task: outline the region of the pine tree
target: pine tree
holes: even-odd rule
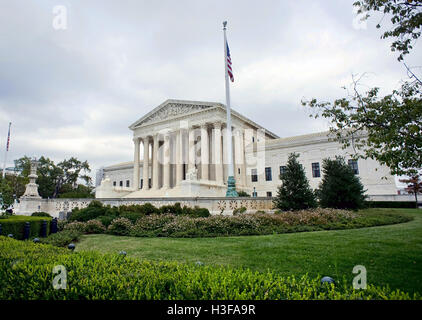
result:
[[[344,158],[340,157],[336,157],[335,159],[323,159],[323,178],[317,191],[317,194],[319,201],[321,207],[326,207],[342,209],[353,209],[355,210],[363,207],[366,196],[364,195],[365,191],[359,177],[356,176],[353,171],[345,162]]]
[[[287,166],[284,173],[280,177],[282,184],[278,189],[277,195],[274,201],[276,207],[282,210],[299,210],[303,209],[314,208],[317,206],[315,194],[310,187],[308,179],[307,180],[303,166],[297,161],[299,154],[293,153],[289,155]]]

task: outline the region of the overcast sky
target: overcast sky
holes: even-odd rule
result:
[[[230,89],[233,108],[281,137],[317,132],[328,129],[327,121],[310,119],[309,111],[300,105],[301,100],[315,97],[326,100],[344,96],[342,86],[350,84],[352,74],[368,73],[363,82],[367,86],[379,86],[386,92],[398,87],[401,80],[406,79],[406,71],[389,48],[390,40],[380,40],[380,31],[375,28],[381,16],[372,19],[366,24],[359,24],[355,17],[352,4],[355,0],[223,1],[144,1],[78,0],[68,1],[16,0],[0,0],[0,156],[4,155],[8,123],[12,121],[12,130],[8,166],[13,165],[13,160],[25,155],[38,157],[44,155],[56,161],[75,156],[81,160],[88,160],[94,170],[104,165],[133,160],[133,144],[129,125],[168,98],[225,102],[222,20],[228,20],[228,35],[235,80]],[[57,30],[53,27],[54,7],[62,4],[67,10],[67,28]],[[417,65],[422,57],[417,47],[406,60],[409,65]]]

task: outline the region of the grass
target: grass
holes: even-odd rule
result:
[[[183,239],[179,238],[144,238],[102,235],[89,235],[83,236],[76,250],[96,250],[102,252],[118,252],[123,249],[130,257],[160,261],[176,261],[192,263],[199,261],[211,265],[229,265],[235,267],[246,267],[253,270],[264,271],[270,270],[284,276],[293,275],[300,276],[306,274],[311,276],[328,275],[338,279],[346,276],[351,282],[354,276],[351,271],[355,265],[363,265],[367,268],[368,284],[383,286],[388,285],[394,289],[400,289],[411,293],[422,292],[422,211],[415,209],[367,209],[366,213],[383,213],[403,214],[413,217],[413,221],[392,225],[357,229],[324,231],[258,236]]]

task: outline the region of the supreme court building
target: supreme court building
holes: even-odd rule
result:
[[[222,103],[193,101],[167,100],[128,127],[133,131],[134,160],[105,167],[100,176],[101,183],[96,187],[96,197],[101,199],[113,198],[224,197],[227,189],[228,167],[226,125],[226,108]],[[236,189],[251,194],[255,191],[258,197],[276,196],[277,188],[281,183],[280,174],[286,166],[288,155],[293,152],[300,153],[299,161],[304,167],[312,188],[317,188],[322,178],[322,159],[342,155],[360,178],[369,196],[391,196],[397,193],[394,177],[389,174],[388,168],[371,159],[354,161],[352,157],[353,149],[342,149],[340,143],[331,140],[328,132],[323,132],[291,137],[280,137],[232,109],[232,138],[234,173]]]

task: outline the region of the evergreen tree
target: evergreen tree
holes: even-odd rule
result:
[[[321,207],[326,207],[344,209],[358,209],[363,207],[366,196],[364,195],[365,191],[359,177],[356,176],[351,168],[345,162],[344,158],[340,157],[336,157],[335,159],[323,159],[323,179],[318,188],[317,193]]]
[[[289,155],[287,166],[284,173],[280,177],[282,184],[278,189],[277,195],[274,201],[276,207],[282,210],[298,210],[310,208],[315,208],[317,205],[315,195],[310,186],[303,167],[297,160],[300,154],[293,153]]]

